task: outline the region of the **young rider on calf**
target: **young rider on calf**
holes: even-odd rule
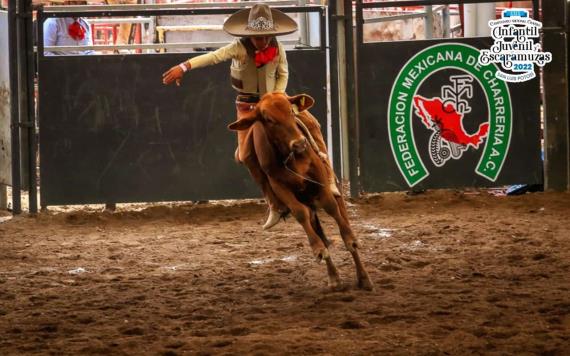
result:
[[[250,9],[241,10],[230,16],[224,24],[223,29],[232,36],[238,37],[231,43],[212,52],[192,58],[171,68],[163,74],[163,83],[167,85],[174,82],[179,85],[184,74],[189,70],[216,64],[232,59],[230,69],[232,86],[238,93],[236,100],[237,117],[239,121],[265,93],[274,92],[285,92],[288,80],[288,66],[285,49],[275,36],[285,35],[297,31],[297,24],[293,19],[279,10],[271,9],[266,4],[256,4]],[[318,148],[319,154],[327,165],[331,189],[335,195],[340,195],[336,183],[336,178],[326,155],[327,149],[317,120],[307,111],[302,111],[296,115],[303,129],[309,132]],[[272,194],[264,194],[270,208],[269,216],[263,228],[268,229],[277,224],[282,216],[287,213],[287,207]],[[236,150],[236,159],[248,166],[248,158],[251,154],[251,146],[248,142],[248,131],[238,131],[238,146]]]

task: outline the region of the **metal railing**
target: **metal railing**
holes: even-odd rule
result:
[[[93,50],[97,51],[120,50],[134,50],[138,49],[147,50],[176,49],[199,48],[213,48],[222,47],[230,42],[202,42],[180,43],[160,43],[138,44],[126,44],[104,45],[80,46],[48,46],[44,47],[44,51],[59,51],[63,52],[68,51],[82,51]],[[289,40],[291,41],[279,41],[285,45],[297,45],[297,41]]]
[[[44,7],[44,12],[48,13],[59,13],[91,11],[101,11],[102,9],[110,11],[114,11],[118,10],[125,11],[156,10],[190,9],[215,8],[237,8],[250,7],[256,4],[265,4],[268,2],[262,1],[240,1],[231,3],[225,2],[199,3],[174,3],[152,4],[143,4],[131,5],[127,4],[109,5],[80,5],[72,6],[68,5],[64,6],[48,6]],[[272,7],[295,6],[299,4],[299,2],[295,0],[285,0],[281,1],[271,1],[270,3]]]
[[[458,15],[458,12],[452,13],[449,8],[449,5],[438,5],[436,6],[428,5],[423,7],[424,11],[379,17],[371,17],[363,19],[363,24],[381,23],[400,20],[407,20],[419,18],[423,18],[424,22],[425,34],[426,39],[430,39],[433,38],[433,27],[434,15],[439,12],[441,13],[441,17],[443,36],[445,38],[451,37],[451,34],[461,28],[456,26],[452,28],[450,24],[450,19],[451,15]]]
[[[107,19],[88,19],[88,23],[108,23],[117,24],[121,23],[152,24],[157,33],[159,43],[127,44],[76,46],[43,46],[43,40],[38,41],[38,51],[44,55],[44,51],[55,51],[60,52],[93,50],[98,51],[121,50],[152,50],[156,51],[174,49],[211,48],[221,47],[231,41],[217,41],[164,43],[166,32],[183,31],[222,31],[222,25],[158,26],[154,26],[153,16],[178,15],[228,15],[233,13],[238,9],[251,6],[258,3],[266,3],[257,1],[241,1],[243,2],[223,3],[162,4],[118,5],[45,6],[39,13],[38,22],[41,25],[46,18],[55,17],[111,17]],[[304,0],[288,0],[284,1],[271,1],[271,6],[286,13],[299,13],[303,15],[311,13],[320,13],[320,22],[321,34],[326,24],[324,20],[326,8],[322,6],[306,6]],[[294,46],[299,48],[310,47],[307,31],[300,31],[300,40],[286,40],[280,41],[287,46]],[[38,38],[43,39],[43,26],[38,26]],[[321,36],[320,43],[321,48],[325,48],[326,36]],[[302,15],[301,22],[306,21],[307,17]],[[306,28],[307,24],[300,24],[301,29]],[[118,18],[122,16],[130,16],[130,18]]]
[[[424,18],[425,32],[426,39],[433,39],[433,13],[442,11],[442,18],[443,38],[449,38],[454,33],[460,31],[462,27],[461,23],[451,26],[450,21],[450,16],[459,14],[460,13],[450,11],[449,6],[460,4],[491,3],[501,2],[497,0],[464,0],[460,1],[456,0],[397,0],[395,1],[386,1],[360,2],[355,9],[355,16],[358,40],[361,44],[363,40],[362,27],[367,24],[378,23],[399,20],[404,20],[418,18]],[[394,8],[403,7],[417,7],[422,5],[425,10],[416,13],[404,14],[380,17],[372,18],[364,18],[364,14],[365,10]],[[536,18],[538,12],[538,0],[533,0],[532,15]],[[513,0],[516,4],[525,0]]]

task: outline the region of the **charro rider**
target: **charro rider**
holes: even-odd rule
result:
[[[220,63],[232,59],[230,67],[232,86],[238,93],[236,103],[238,120],[246,113],[251,110],[253,104],[259,101],[260,97],[269,92],[285,92],[288,80],[288,66],[285,49],[275,36],[290,34],[297,30],[297,24],[293,19],[279,10],[271,9],[266,4],[256,4],[250,9],[244,9],[236,12],[228,18],[223,27],[224,31],[233,36],[239,37],[231,43],[212,52],[192,58],[171,68],[163,74],[163,83],[167,85],[175,81],[178,86],[184,74],[189,70]],[[336,179],[326,156],[326,147],[317,121],[307,110],[296,114],[301,127],[309,137],[309,141],[327,164],[331,189],[335,195],[340,195],[336,183]],[[249,168],[254,179],[258,180],[260,172],[255,172],[248,163],[251,152],[247,131],[238,131],[238,147],[236,151],[236,160],[245,164]],[[287,212],[286,206],[281,202],[271,192],[265,196],[270,208],[269,216],[263,228],[268,230],[280,221],[281,216]]]

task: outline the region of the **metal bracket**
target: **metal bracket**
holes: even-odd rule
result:
[[[28,121],[24,122],[20,122],[20,127],[25,128],[34,128],[35,126],[35,122],[33,121]]]
[[[332,19],[339,20],[345,20],[346,18],[346,16],[344,15],[333,14],[330,16]]]
[[[31,11],[30,12],[20,13],[16,13],[16,17],[19,18],[24,19],[28,19],[33,17]]]
[[[11,126],[12,130],[15,126],[19,128],[30,128],[35,127],[34,122],[32,121],[28,121],[26,122],[20,122],[17,124],[16,125],[12,124]]]
[[[543,27],[542,30],[544,32],[565,32],[566,30],[566,28],[561,26],[555,26],[551,27]]]

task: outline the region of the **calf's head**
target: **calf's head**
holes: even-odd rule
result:
[[[239,120],[229,125],[228,128],[232,130],[248,130],[255,122],[259,122],[263,124],[269,138],[282,154],[287,155],[292,152],[300,154],[304,152],[308,146],[308,142],[297,125],[295,115],[296,109],[300,112],[309,108],[314,104],[314,100],[310,96],[303,94],[289,97],[281,93],[269,93],[264,95],[254,108]]]

